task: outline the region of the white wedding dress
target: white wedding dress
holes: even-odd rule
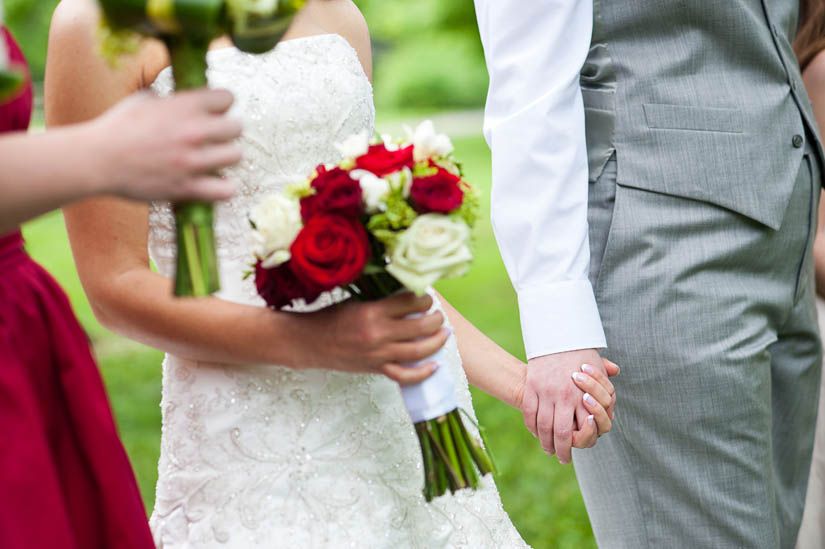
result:
[[[167,357],[163,364],[162,437],[156,500],[151,522],[157,545],[165,549],[229,547],[338,548],[515,548],[526,547],[503,509],[495,486],[488,476],[479,492],[464,491],[426,504],[421,494],[423,481],[419,446],[396,384],[383,377],[268,366],[239,367]],[[232,113],[244,122],[244,162],[229,173],[241,184],[236,198],[216,208],[216,229],[222,281],[221,299],[263,306],[251,279],[243,280],[251,255],[247,247],[248,211],[266,194],[280,191],[285,185],[303,180],[317,164],[339,159],[334,144],[361,130],[372,131],[374,119],[372,89],[353,48],[339,35],[320,35],[283,42],[273,51],[257,57],[231,48],[209,52],[210,85],[231,90],[237,98]],[[168,204],[153,204],[150,216],[150,252],[159,271],[170,278],[174,273],[175,239],[173,218]],[[472,414],[470,395],[454,340],[447,346],[460,404]],[[172,88],[171,70],[162,72],[152,87],[158,94],[168,94]]]

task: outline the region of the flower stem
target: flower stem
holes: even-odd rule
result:
[[[175,296],[208,296],[219,289],[219,275],[213,224],[213,206],[207,203],[197,202],[183,202],[175,205],[175,213],[179,245],[177,267],[175,281]],[[205,38],[166,36],[165,41],[170,53],[177,91],[207,87],[206,72],[207,68],[206,57],[209,41]]]
[[[475,464],[469,449],[466,444],[463,432],[465,429],[460,419],[457,415],[457,409],[447,414],[447,418],[456,448],[458,456],[464,476],[470,487],[474,490],[478,488],[479,478],[475,468]]]
[[[415,424],[415,426],[421,448],[424,467],[425,481],[423,492],[426,501],[430,502],[435,497],[439,495],[433,451],[431,446],[429,437],[426,431],[426,427],[423,423]]]
[[[459,460],[454,442],[451,434],[447,416],[441,416],[435,420],[437,424],[438,429],[441,440],[448,458],[449,464],[455,472],[455,489],[459,490],[467,487],[467,482],[462,473],[462,469]]]

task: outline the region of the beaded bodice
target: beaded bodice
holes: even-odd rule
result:
[[[421,495],[422,476],[419,447],[396,385],[384,377],[345,374],[327,370],[296,370],[274,366],[233,366],[167,357],[164,363],[162,408],[163,428],[159,474],[152,527],[160,548],[215,547],[368,547],[372,548],[519,547],[523,545],[502,507],[493,484],[488,478],[484,490],[426,504]],[[339,159],[334,144],[363,129],[372,130],[374,115],[371,87],[355,52],[340,35],[323,35],[284,42],[267,55],[251,56],[230,48],[209,53],[209,84],[231,90],[237,98],[230,114],[241,119],[246,129],[241,144],[246,158],[241,165],[227,172],[241,186],[235,198],[216,207],[216,233],[222,281],[221,299],[263,306],[251,280],[242,280],[251,257],[247,241],[249,211],[265,195],[304,179],[317,164]],[[150,214],[150,253],[162,275],[173,276],[175,249],[174,224],[169,204],[154,204]],[[462,407],[473,410],[455,342],[450,341],[448,351]],[[171,91],[171,73],[166,69],[152,87],[162,95]]]

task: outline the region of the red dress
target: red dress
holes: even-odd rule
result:
[[[103,385],[83,331],[72,312],[69,301],[55,281],[24,252],[20,231],[0,238],[0,547],[4,549],[142,549],[154,547],[142,501],[127,457],[118,436]],[[0,131],[19,131],[28,128],[32,104],[31,85],[17,99],[0,107]],[[7,40],[11,59],[23,62],[22,53],[5,29],[0,38]]]

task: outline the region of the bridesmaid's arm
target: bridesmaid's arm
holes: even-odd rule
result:
[[[201,200],[219,200],[231,196],[232,185],[211,175],[213,168],[231,165],[240,158],[240,153],[230,141],[240,134],[240,124],[227,118],[219,117],[233,102],[228,92],[200,91],[163,101],[148,95],[131,98],[99,119],[38,134],[15,133],[0,138],[0,235],[27,220],[72,202],[100,194],[110,194],[146,200],[185,198]],[[180,127],[200,128],[210,146],[205,147],[178,134],[157,131],[170,123]],[[200,163],[195,164],[182,161],[194,154],[199,154]]]
[[[172,296],[172,281],[151,271],[147,251],[148,229],[148,207],[143,204],[109,198],[86,201],[65,209],[65,217],[78,272],[95,314],[104,326],[133,339],[184,358],[230,364],[279,364],[295,368],[326,368],[354,372],[380,373],[403,383],[417,382],[433,373],[431,369],[408,370],[394,362],[422,360],[442,346],[448,337],[441,328],[442,316],[436,313],[412,320],[403,318],[409,313],[426,311],[432,300],[408,294],[369,304],[350,303],[311,314],[293,314],[227,302],[216,298],[177,299]],[[152,80],[166,62],[149,43],[135,58],[124,60],[119,69],[112,69],[98,54],[94,33],[98,17],[89,0],[63,0],[56,12],[51,29],[46,88],[46,114],[49,127],[77,123],[94,117]]]

